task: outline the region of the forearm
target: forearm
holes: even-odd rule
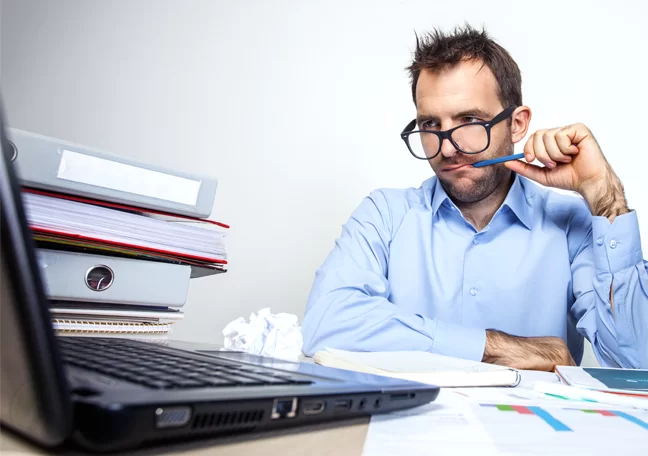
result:
[[[309,305],[303,321],[302,330],[304,342],[303,352],[310,357],[317,351],[327,347],[359,351],[427,351],[472,360],[480,360],[484,349],[485,339],[485,332],[481,329],[470,328],[404,311],[382,296],[369,296],[357,290],[333,290],[320,297]]]
[[[486,330],[486,344],[482,361],[489,363],[525,369],[552,371],[556,365],[574,365],[573,360],[562,340],[554,337],[523,337],[513,336],[497,330]]]

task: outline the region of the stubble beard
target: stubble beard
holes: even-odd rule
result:
[[[494,192],[496,188],[504,183],[511,175],[511,171],[503,165],[491,165],[483,168],[484,171],[482,176],[476,180],[463,177],[452,179],[439,178],[441,184],[448,195],[456,204],[469,204],[478,202],[486,198]],[[493,156],[487,158],[495,158],[510,155],[513,151],[513,144],[510,140],[500,146],[497,151]]]

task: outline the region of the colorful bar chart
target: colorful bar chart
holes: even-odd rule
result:
[[[594,413],[599,414],[605,416],[616,416],[624,419],[632,423],[636,424],[646,430],[648,430],[648,423],[638,418],[627,413],[621,411],[603,410],[598,410],[576,409],[569,409],[572,410],[578,410],[582,411],[586,413]]]
[[[573,432],[573,430],[541,407],[533,406],[527,406],[503,404],[479,404],[483,407],[491,407],[504,412],[515,412],[524,415],[534,415],[541,419],[552,428],[556,431],[561,432]],[[564,410],[580,411],[585,413],[596,414],[607,417],[617,417],[634,424],[648,431],[648,422],[642,420],[625,412],[612,410],[587,409],[575,408],[565,408]]]
[[[572,432],[572,429],[554,417],[541,407],[533,406],[507,405],[508,404],[479,404],[483,407],[494,407],[501,411],[511,411],[526,415],[535,415],[544,421],[556,431],[561,432]]]

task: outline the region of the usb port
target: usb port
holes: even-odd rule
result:
[[[336,400],[334,403],[334,410],[339,411],[347,410],[351,409],[352,405],[352,400]]]

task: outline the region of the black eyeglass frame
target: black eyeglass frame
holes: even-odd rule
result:
[[[444,140],[448,139],[455,148],[462,153],[472,155],[483,152],[490,146],[491,138],[491,129],[497,124],[511,116],[513,112],[517,107],[515,106],[509,106],[489,121],[482,121],[459,125],[451,129],[443,131],[425,130],[414,130],[417,123],[417,119],[412,120],[404,129],[400,135],[412,156],[418,159],[425,160],[430,160],[434,158],[440,153]],[[481,125],[486,129],[487,137],[487,143],[485,147],[479,151],[473,152],[464,152],[452,138],[452,133],[456,130],[466,126],[471,126],[473,125]],[[410,145],[409,136],[415,133],[435,134],[439,139],[439,147],[436,153],[429,157],[420,157],[414,153]]]

